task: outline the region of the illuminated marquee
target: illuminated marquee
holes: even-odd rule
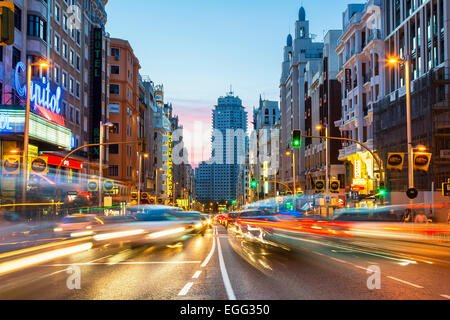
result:
[[[41,78],[42,83],[38,83],[33,81],[31,83],[31,87],[30,98],[31,104],[36,108],[41,107],[59,115],[61,112],[61,106],[62,92],[61,87],[57,87],[55,92],[52,93],[50,84],[45,76]],[[14,79],[14,83],[15,89],[20,97],[26,98],[27,92],[27,88],[26,84],[21,83],[21,79],[20,75],[25,72],[26,68],[25,64],[21,62],[18,62],[15,69]]]
[[[173,179],[172,170],[172,135],[169,135],[169,155],[168,168],[168,172],[167,177],[168,177],[167,181],[168,189],[168,193],[169,195],[172,194],[173,190],[172,177]]]

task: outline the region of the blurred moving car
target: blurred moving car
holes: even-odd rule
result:
[[[405,217],[405,206],[383,206],[385,207],[363,208],[347,208],[336,210],[331,219],[331,220],[335,221],[356,222],[403,222]]]
[[[103,221],[95,215],[74,214],[76,215],[71,215],[64,217],[60,223],[53,230],[55,235],[62,236],[70,236],[73,232],[91,230],[97,227],[104,225]]]

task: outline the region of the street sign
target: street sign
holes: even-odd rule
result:
[[[14,156],[8,155],[4,157],[3,164],[3,174],[18,175],[20,172],[20,156]]]
[[[88,183],[88,191],[93,192],[98,191],[98,181],[96,180],[89,180]]]
[[[449,183],[443,183],[442,190],[443,188],[443,196],[450,197],[450,180]]]
[[[103,188],[105,192],[110,192],[114,190],[114,181],[110,180],[105,180],[103,184]]]
[[[335,193],[339,193],[340,185],[340,181],[338,180],[333,180],[330,182],[330,186],[331,192]]]
[[[407,190],[406,194],[409,199],[413,200],[417,198],[418,196],[418,190],[414,188],[411,188]]]
[[[317,180],[316,182],[315,180],[315,191],[319,193],[324,192],[325,186],[325,181],[321,180]]]
[[[404,164],[404,154],[402,153],[389,153],[388,155],[387,166],[387,170],[397,170],[402,171]]]
[[[37,158],[32,159],[31,164],[31,173],[38,174],[42,174],[46,172],[47,168],[47,163],[46,158],[41,157],[37,157]]]

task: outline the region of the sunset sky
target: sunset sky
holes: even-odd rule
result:
[[[346,9],[347,0],[327,1],[326,7],[320,1],[276,0],[176,0],[154,1],[143,0],[123,1],[108,1],[107,8],[108,17],[107,30],[112,37],[125,39],[129,41],[141,63],[141,74],[150,76],[156,84],[164,84],[166,102],[172,102],[175,114],[179,115],[185,130],[194,131],[193,124],[197,121],[202,122],[205,137],[203,141],[187,142],[190,153],[190,162],[197,163],[210,156],[211,110],[217,102],[217,98],[226,94],[232,84],[234,93],[240,97],[247,108],[249,121],[252,121],[252,108],[258,104],[260,93],[264,98],[279,101],[279,81],[281,74],[282,50],[289,32],[293,33],[301,4],[305,7],[307,20],[310,20],[310,32],[316,35],[316,41],[321,41],[325,32],[324,25],[329,29],[341,29],[342,12]]]

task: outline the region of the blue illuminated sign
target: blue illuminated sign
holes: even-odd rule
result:
[[[45,76],[40,80],[43,83],[31,82],[31,94],[30,96],[31,104],[35,106],[40,106],[57,114],[61,114],[61,106],[62,92],[61,87],[57,87],[56,91],[52,94],[50,84]],[[27,92],[27,88],[26,84],[21,83],[21,79],[20,74],[25,72],[26,68],[25,64],[21,62],[18,62],[15,69],[14,79],[14,83],[15,89],[20,97],[26,98]]]
[[[13,130],[13,128],[11,124],[11,120],[9,115],[7,114],[0,114],[0,132],[12,132]]]

